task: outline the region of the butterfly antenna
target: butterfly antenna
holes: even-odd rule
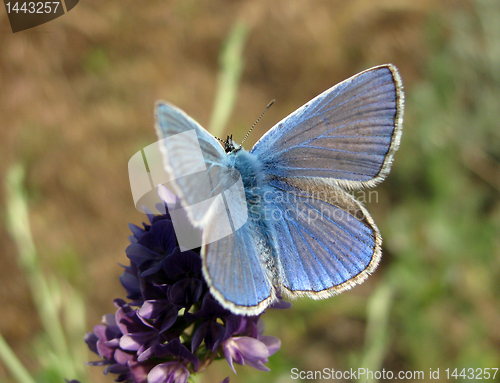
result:
[[[252,126],[246,135],[241,142],[240,145],[242,145],[249,135],[253,129],[270,107],[274,104],[275,100],[274,98],[273,100],[269,102],[265,109],[260,116]]]
[[[222,143],[225,144],[226,142],[226,141],[221,139],[216,136],[213,136]]]

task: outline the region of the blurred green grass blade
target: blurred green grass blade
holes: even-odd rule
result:
[[[7,211],[7,228],[10,234],[13,238],[16,244],[18,251],[19,262],[24,271],[31,273],[38,267],[36,257],[36,252],[31,233],[28,217],[28,213],[26,203],[26,199],[22,189],[22,184],[24,177],[24,171],[20,165],[14,165],[9,170],[6,179]]]
[[[209,131],[214,135],[220,138],[224,130],[234,106],[235,101],[241,75],[243,68],[243,52],[248,33],[248,28],[242,21],[237,22],[225,43],[220,56],[218,81],[218,85],[213,110],[209,127]]]
[[[381,371],[382,366],[388,347],[389,333],[388,335],[389,315],[393,298],[393,287],[387,283],[382,283],[369,299],[367,311],[367,325],[364,352],[359,365],[370,371]],[[368,383],[376,382],[376,379],[368,379],[360,377],[358,381],[363,383],[370,382]]]
[[[7,173],[6,182],[7,212],[7,227],[17,246],[20,264],[26,276],[32,296],[45,332],[49,340],[50,345],[61,361],[59,368],[63,376],[71,377],[76,375],[76,371],[70,359],[70,354],[63,328],[59,318],[57,305],[53,298],[49,284],[43,274],[37,255],[29,223],[29,215],[25,192],[23,189],[24,171],[21,165],[17,164],[12,166]]]
[[[3,362],[5,366],[16,380],[21,383],[36,383],[35,381],[19,360],[5,340],[0,333],[0,357]]]
[[[71,356],[74,367],[78,375],[72,377],[81,376],[85,374],[85,365],[81,362],[87,359],[88,348],[85,342],[84,343],[82,334],[86,333],[86,308],[83,296],[79,292],[72,288],[69,291],[67,287],[65,289],[65,303],[62,307],[63,311],[64,325],[66,330],[68,342],[71,346]]]

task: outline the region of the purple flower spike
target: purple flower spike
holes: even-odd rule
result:
[[[93,332],[86,334],[85,340],[92,351],[103,359],[87,364],[104,367],[103,374],[114,374],[115,382],[130,383],[187,383],[191,374],[198,372],[200,366],[207,367],[212,361],[225,358],[234,371],[233,363],[246,364],[258,369],[267,371],[265,364],[270,356],[280,348],[280,342],[277,338],[262,335],[264,328],[260,316],[246,316],[236,315],[225,309],[211,295],[202,274],[202,260],[200,256],[200,249],[181,251],[176,239],[170,214],[156,215],[147,212],[150,224],[143,223],[143,227],[131,225],[130,246],[125,250],[131,264],[125,267],[120,280],[127,293],[128,301],[117,299],[113,302],[117,308],[116,313],[105,315],[101,324],[94,327]],[[181,207],[180,201],[163,191],[170,206]],[[280,302],[275,305],[284,309],[287,305]],[[220,383],[230,383],[228,377]]]

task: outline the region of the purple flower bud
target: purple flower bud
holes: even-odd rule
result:
[[[123,266],[125,270],[119,278],[121,283],[128,293],[127,298],[133,300],[140,301],[143,299],[141,291],[141,284],[137,267],[135,263],[131,262],[130,266]]]
[[[150,225],[143,224],[144,228],[144,229],[137,226],[133,224],[129,223],[128,225],[130,230],[131,230],[133,235],[129,236],[129,241],[133,244],[137,243],[138,239],[141,238],[144,233],[150,229]]]
[[[177,247],[169,256],[164,259],[163,264],[164,271],[168,279],[173,283],[168,295],[171,302],[176,305],[182,307],[189,308],[199,300],[203,291],[203,285],[201,271],[201,257],[196,253],[192,251],[181,252],[180,248]]]

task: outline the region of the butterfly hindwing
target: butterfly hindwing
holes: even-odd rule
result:
[[[262,312],[275,298],[274,290],[268,275],[268,271],[263,268],[263,255],[269,250],[262,246],[262,240],[251,221],[247,221],[242,227],[230,234],[216,241],[209,243],[202,249],[203,265],[203,272],[213,296],[226,308],[239,315],[256,315]],[[218,230],[216,223],[207,228],[205,235],[209,236],[214,231]]]
[[[357,188],[365,186],[373,186],[384,179],[389,172],[393,156],[399,145],[402,126],[403,100],[402,84],[398,72],[394,66],[387,64],[364,71],[327,90],[291,114],[266,133],[256,144],[251,152],[257,155],[262,162],[267,173],[279,177],[302,177],[327,179],[332,183],[349,188]]]
[[[366,209],[344,190],[335,186],[310,188],[310,183],[299,179],[276,179],[271,182],[275,195],[270,197],[268,210],[275,213],[271,221],[279,239],[276,246],[277,268],[284,293],[293,296],[308,296],[314,298],[324,298],[341,292],[365,280],[378,264],[381,256],[381,237],[377,228]]]

